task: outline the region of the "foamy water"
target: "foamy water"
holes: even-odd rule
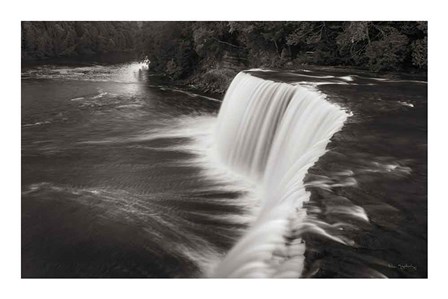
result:
[[[310,197],[304,186],[303,180],[308,168],[314,164],[325,151],[326,146],[332,135],[340,129],[347,117],[346,113],[336,106],[326,102],[322,95],[297,86],[260,79],[241,72],[234,80],[228,90],[220,111],[217,134],[217,149],[223,161],[236,171],[244,174],[260,185],[261,192],[259,198],[261,207],[256,219],[249,230],[210,275],[218,277],[300,277],[303,267],[305,246],[301,241],[297,232],[306,230],[305,225],[306,212],[301,207]],[[331,235],[322,231],[322,234],[334,239]],[[294,242],[287,242],[287,238],[293,237]]]

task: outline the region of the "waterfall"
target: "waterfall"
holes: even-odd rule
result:
[[[216,151],[222,162],[232,170],[247,177],[260,188],[260,208],[256,219],[246,233],[209,274],[213,277],[300,277],[303,268],[305,245],[300,238],[301,225],[305,219],[306,211],[301,207],[309,198],[309,194],[305,189],[303,181],[308,169],[325,153],[326,147],[334,133],[341,129],[348,115],[336,105],[329,103],[321,93],[296,85],[275,82],[255,77],[248,73],[241,72],[233,80],[226,94],[218,116],[218,122],[216,136]]]

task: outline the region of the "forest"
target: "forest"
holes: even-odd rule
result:
[[[118,52],[135,52],[137,39],[136,38],[139,29],[137,22],[116,22],[100,21],[96,22],[80,21],[57,21],[53,22],[47,21],[23,21],[21,29],[21,43],[22,51],[21,56],[23,61],[33,60],[37,60],[60,57],[89,56],[87,55],[104,54]]]
[[[22,22],[22,61],[60,57],[68,57],[114,53],[129,53],[142,59],[147,55],[151,62],[150,70],[164,75],[170,80],[186,80],[191,83],[205,86],[211,91],[222,92],[235,73],[243,69],[257,67],[284,69],[292,69],[305,65],[350,67],[368,70],[374,72],[427,72],[427,22],[421,21],[223,21],[197,22],[188,21],[180,22],[75,22]]]

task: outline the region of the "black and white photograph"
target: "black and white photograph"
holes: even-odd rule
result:
[[[19,90],[3,100],[13,102],[13,110],[4,109],[4,114],[18,114],[7,126],[15,138],[17,162],[10,177],[17,188],[3,200],[15,202],[17,213],[2,211],[15,221],[8,229],[13,231],[17,260],[13,267],[18,285],[41,284],[76,289],[77,284],[94,280],[118,286],[126,280],[150,287],[158,281],[166,282],[164,288],[175,288],[176,281],[217,281],[224,290],[235,279],[249,284],[251,278],[287,281],[294,289],[309,288],[301,281],[314,281],[313,290],[351,278],[350,283],[397,278],[405,287],[396,288],[392,297],[411,293],[412,281],[427,283],[431,247],[427,236],[437,240],[443,232],[428,233],[432,216],[443,196],[428,191],[428,106],[443,100],[443,96],[429,91],[428,72],[433,40],[442,39],[431,32],[438,24],[431,22],[429,12],[400,15],[388,11],[387,17],[358,18],[352,15],[330,18],[327,13],[307,18],[302,13],[291,19],[291,14],[258,17],[246,11],[235,16],[190,15],[179,6],[171,17],[156,17],[158,5],[146,3],[133,17],[118,10],[113,14],[96,10],[84,15],[55,13],[19,14],[9,26],[17,31],[11,47],[17,58],[13,79]],[[280,4],[286,9],[300,8],[299,3]],[[77,293],[84,298],[104,297],[97,294]],[[342,299],[361,294],[353,288]],[[152,14],[141,18],[143,9],[152,10]],[[90,9],[74,4],[79,12]],[[213,10],[227,4],[221,1]],[[239,11],[235,5],[227,11]]]
[[[326,277],[427,277],[427,21],[329,21],[93,22],[23,21],[22,25],[22,121],[22,277],[206,277],[263,278]]]

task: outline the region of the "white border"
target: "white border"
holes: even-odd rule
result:
[[[446,293],[442,287],[445,280],[445,218],[447,197],[445,193],[446,161],[446,115],[448,99],[445,90],[445,81],[447,46],[446,10],[441,3],[433,4],[428,1],[355,0],[347,1],[324,0],[316,1],[245,1],[241,0],[201,1],[162,0],[158,1],[91,1],[83,0],[73,1],[38,0],[30,1],[3,2],[1,17],[1,91],[1,179],[2,185],[0,217],[1,240],[0,281],[0,298],[144,298],[281,298],[287,297],[296,298],[376,298],[419,298]],[[429,204],[429,279],[371,280],[358,279],[352,280],[331,279],[321,280],[222,280],[201,279],[166,280],[64,279],[54,280],[20,279],[20,24],[20,20],[429,20]]]

